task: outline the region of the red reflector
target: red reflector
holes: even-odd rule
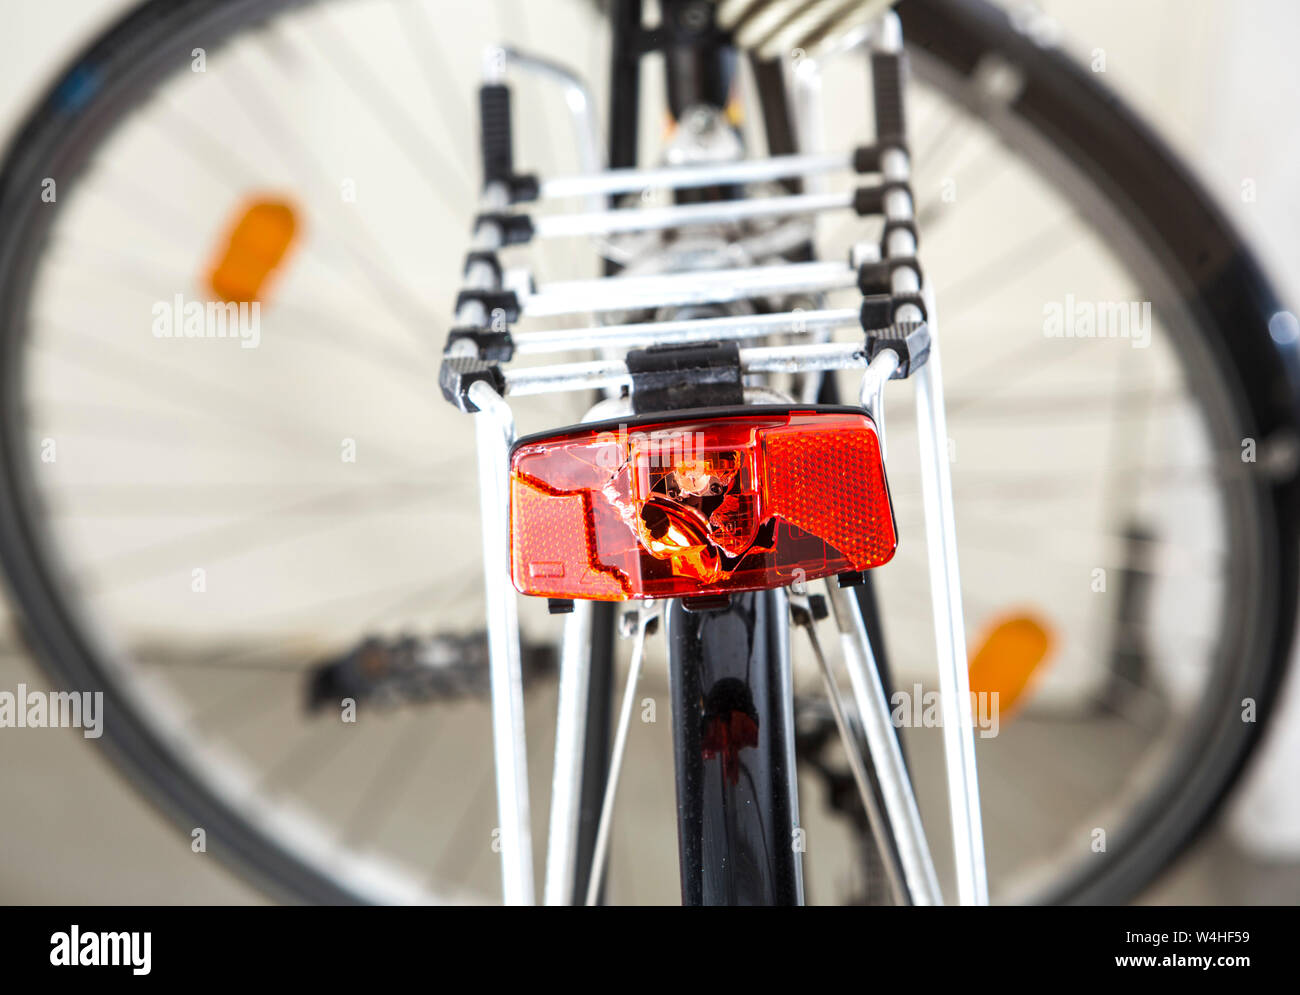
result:
[[[525,595],[597,600],[676,597],[768,588],[879,566],[893,557],[896,533],[875,426],[861,411],[757,410],[718,418],[581,427],[558,435],[520,441],[511,454],[511,547],[513,583]]]

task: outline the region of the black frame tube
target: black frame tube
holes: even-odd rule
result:
[[[676,780],[683,905],[797,905],[803,902],[794,744],[793,696],[789,652],[789,617],[785,592],[779,589],[733,595],[729,607],[718,611],[689,611],[678,598],[666,606],[666,621]]]

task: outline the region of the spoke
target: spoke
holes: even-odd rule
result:
[[[427,879],[432,888],[449,879],[465,878],[469,870],[476,868],[486,854],[491,855],[490,847],[475,845],[486,835],[495,815],[495,777],[489,766],[481,774],[464,809],[444,837],[447,841],[434,858],[432,875]],[[467,864],[463,857],[466,851],[475,855]],[[440,814],[446,811],[445,804],[441,808]]]
[[[167,139],[190,155],[230,196],[241,197],[267,185],[266,171],[238,155],[231,146],[235,143],[220,140],[188,114],[170,102],[161,101],[162,114],[147,118]],[[338,261],[334,255],[318,250],[323,247],[342,249],[345,255],[354,250],[334,236],[334,228],[328,225],[312,232],[313,236],[298,250],[310,255],[335,274],[348,281],[349,288],[371,303],[387,306],[386,295],[376,290],[371,280],[365,288],[353,282],[358,273],[354,260],[354,272],[344,273],[338,267]],[[312,208],[324,203],[334,204],[332,197],[328,200],[321,198],[312,203]],[[179,132],[182,141],[175,141]]]
[[[326,437],[320,430],[303,424],[300,414],[291,409],[263,404],[257,394],[232,389],[195,376],[182,367],[144,359],[139,354],[112,344],[105,338],[77,330],[43,317],[40,324],[74,343],[64,345],[46,340],[33,341],[31,346],[59,360],[80,366],[97,375],[144,387],[152,394],[204,415],[214,424],[242,423],[262,437],[274,437],[303,458],[327,446],[334,447],[338,441]],[[380,458],[397,466],[411,466],[404,457],[370,445]]]
[[[280,794],[294,786],[303,784],[335,758],[345,746],[358,739],[358,727],[343,728],[334,722],[320,724],[301,738],[296,746],[263,773],[260,784],[270,797]]]
[[[392,9],[402,24],[401,33],[411,51],[414,60],[427,80],[431,97],[447,133],[462,141],[471,142],[477,129],[465,109],[466,101],[447,99],[447,95],[457,93],[461,88],[461,81],[447,69],[448,62],[437,40],[437,34],[424,7],[420,3],[404,2],[392,5]]]
[[[452,594],[453,599],[458,599],[461,592],[459,579],[480,573],[482,567],[481,558],[476,554],[459,560],[439,563],[438,571],[441,575],[459,580],[422,585],[409,581],[379,589],[321,599],[261,614],[241,614],[241,623],[284,622],[307,616],[303,621],[309,622],[323,609],[337,609],[382,597],[388,597],[396,592],[400,595],[396,602],[386,602],[378,612],[367,616],[367,620],[355,627],[358,632],[367,632],[377,626],[378,620],[427,601],[430,610],[446,606],[448,599],[438,600],[438,594],[447,595],[447,583],[458,583]],[[331,617],[338,618],[337,613],[331,613]]]
[[[945,313],[958,316],[972,310],[991,295],[1004,290],[1076,244],[1080,233],[1077,229],[1067,235],[1074,214],[1068,214],[1055,220],[1036,233],[1022,239],[976,270],[945,284],[943,288]]]
[[[124,588],[160,577],[173,570],[182,557],[189,561],[202,560],[210,564],[300,539],[308,535],[337,528],[353,520],[352,516],[320,513],[349,509],[351,503],[379,487],[392,502],[390,509],[430,496],[421,488],[413,494],[403,494],[371,482],[364,487],[340,491],[239,518],[212,528],[189,533],[111,556],[94,564],[83,566],[78,572],[90,597],[98,597],[119,594]],[[248,526],[270,524],[270,538],[249,532]],[[300,516],[292,528],[277,520],[289,515]]]
[[[307,37],[323,59],[386,131],[391,141],[418,174],[429,181],[430,188],[454,202],[469,202],[475,196],[470,179],[462,163],[448,159],[433,141],[428,138],[420,122],[409,115],[403,104],[375,74],[365,60],[326,17],[321,18],[317,30]]]
[[[947,411],[950,416],[964,409],[983,402],[989,397],[1030,378],[1064,360],[1073,358],[1082,345],[1093,340],[1078,338],[1057,341],[1057,349],[1044,351],[1043,347],[1045,340],[1038,338],[972,370],[964,371],[956,380],[960,404],[950,404]],[[963,393],[960,386],[969,383],[984,385],[983,392],[967,388]]]
[[[344,220],[353,237],[343,238],[342,243],[375,291],[376,295],[409,330],[414,341],[427,350],[441,335],[441,326],[429,313],[427,308],[411,295],[405,285],[389,277],[400,270],[382,247],[383,243],[360,221],[358,214],[336,210],[336,216]],[[245,72],[224,73],[221,78],[234,93],[248,115],[272,147],[278,149],[286,146],[294,152],[297,162],[296,174],[316,176],[316,184],[323,194],[322,202],[332,203],[336,192],[328,170],[313,153],[290,122],[264,99],[266,88],[259,86],[253,89],[260,74],[250,68]]]
[[[968,203],[986,189],[991,180],[1005,175],[1005,164],[989,154],[995,146],[990,146],[960,173],[958,187],[958,195],[963,201]],[[948,210],[950,204],[933,196],[918,206],[917,225],[928,237],[932,237],[943,221],[954,215]]]
[[[380,774],[370,780],[360,795],[342,833],[349,846],[358,846],[373,840],[383,828],[389,815],[412,782],[420,765],[439,738],[439,729],[430,727],[425,712],[409,712],[404,720],[405,728],[400,730],[391,746],[380,761]]]
[[[222,696],[194,711],[186,718],[186,726],[190,731],[206,733],[219,729],[228,736],[235,730],[254,719],[261,717],[286,700],[282,695],[269,693],[270,686],[281,682],[287,677],[298,677],[287,669],[282,672],[262,672],[247,684]],[[220,726],[213,726],[220,719]]]

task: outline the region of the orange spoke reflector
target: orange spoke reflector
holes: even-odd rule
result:
[[[261,301],[268,279],[284,258],[294,240],[299,227],[294,208],[286,201],[275,199],[255,199],[243,206],[229,230],[208,275],[207,282],[213,294],[224,302],[245,303]]]
[[[734,415],[585,426],[517,442],[511,453],[510,536],[513,583],[521,593],[555,598],[601,600],[678,597],[770,588],[878,566],[891,559],[898,543],[875,426],[859,409],[748,408]]]
[[[970,690],[975,694],[997,692],[999,713],[1008,715],[1022,697],[1033,675],[1047,657],[1055,641],[1045,625],[1029,615],[1010,615],[996,622],[988,631],[971,660],[969,670]]]

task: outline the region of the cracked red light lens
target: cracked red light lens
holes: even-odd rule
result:
[[[876,567],[892,558],[897,539],[876,430],[870,419],[858,410],[749,409],[745,413],[718,417],[591,426],[519,441],[511,453],[510,531],[513,584],[523,593],[554,598],[606,600],[692,596],[768,588]]]

